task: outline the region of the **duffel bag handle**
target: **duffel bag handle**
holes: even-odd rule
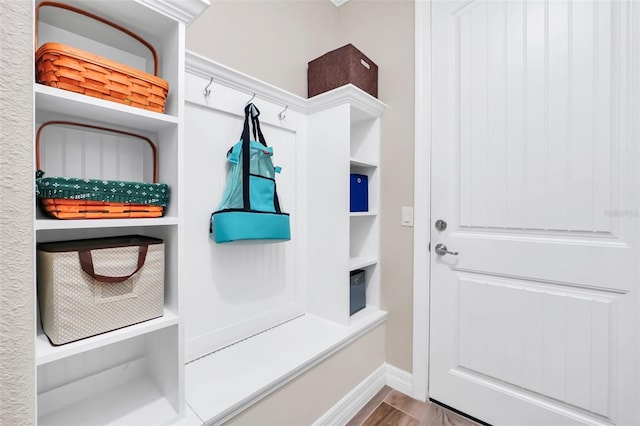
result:
[[[36,170],[40,170],[40,139],[42,130],[49,125],[67,125],[100,130],[124,135],[137,138],[146,141],[152,150],[153,158],[153,183],[158,183],[158,168],[157,149],[154,143],[149,138],[133,133],[115,129],[104,127],[86,124],[67,121],[49,121],[42,124],[39,128],[36,135],[35,146],[36,166]]]
[[[121,276],[117,277],[100,275],[95,273],[92,256],[90,250],[82,250],[78,251],[79,260],[83,271],[96,280],[100,282],[109,283],[119,283],[127,280],[137,273],[143,267],[146,260],[146,256],[148,251],[148,245],[139,245],[137,267],[135,271],[126,276]]]
[[[256,106],[252,103],[248,103],[244,108],[245,118],[242,136],[242,160],[243,205],[245,209],[251,210],[250,189],[250,177],[251,173],[250,166],[250,161],[246,161],[250,158],[250,118],[253,129],[254,139],[257,139],[263,146],[268,147],[260,126],[259,118],[260,112]],[[281,209],[276,191],[274,189],[274,207],[276,213],[281,213]]]
[[[66,4],[49,1],[43,1],[36,6],[35,11],[35,50],[38,50],[38,32],[39,10],[42,6],[50,6],[68,10],[76,13],[81,14],[110,26],[126,34],[135,39],[145,46],[152,54],[154,62],[154,75],[158,77],[158,59],[157,52],[151,44],[141,37],[126,28],[99,16]]]

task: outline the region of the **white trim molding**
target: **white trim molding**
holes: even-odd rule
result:
[[[414,159],[415,163],[414,192],[414,214],[413,303],[413,392],[408,393],[414,398],[425,402],[428,396],[429,336],[429,253],[428,247],[430,240],[430,167],[431,163],[430,152],[431,147],[430,132],[431,125],[430,94],[430,36],[431,2],[427,0],[416,0],[415,5],[415,122]]]
[[[383,364],[333,406],[326,413],[313,423],[314,426],[344,425],[352,418],[383,388],[386,383],[386,377],[387,365]]]
[[[201,14],[210,6],[210,0],[135,0],[138,2],[152,9],[183,22],[188,26]]]
[[[373,99],[367,94],[352,84],[346,84],[308,99],[308,108],[307,113],[310,114],[328,109],[346,103],[350,104],[372,117],[380,117],[388,106],[378,99]]]
[[[411,396],[413,388],[412,383],[413,381],[412,374],[389,364],[385,364],[385,381],[386,385],[398,391],[407,395]]]
[[[341,425],[345,424],[359,412],[385,385],[410,396],[412,387],[412,375],[407,372],[389,364],[384,363],[366,378],[332,407],[323,415],[313,423],[313,426],[318,426]]]
[[[215,92],[215,85],[223,85],[248,94],[254,93],[262,99],[271,102],[278,104],[286,104],[290,110],[306,113],[308,106],[308,100],[291,93],[244,73],[238,71],[234,69],[188,50],[186,52],[186,73],[201,77],[211,82],[210,89]]]
[[[287,105],[288,109],[309,115],[313,113],[347,103],[352,105],[359,110],[372,117],[380,117],[388,106],[376,98],[372,100],[371,96],[352,84],[347,84],[307,99],[291,93],[193,52],[186,50],[186,73],[200,77],[211,82],[211,88],[215,91],[215,85],[221,85],[250,94],[254,94],[261,99],[278,104]]]

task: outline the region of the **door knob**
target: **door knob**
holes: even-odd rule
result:
[[[440,243],[435,246],[435,252],[439,255],[441,256],[446,254],[450,254],[456,256],[460,253],[456,252],[448,251],[448,250],[447,246],[441,243]]]
[[[447,224],[444,220],[440,219],[438,219],[435,223],[435,228],[439,231],[441,232],[447,229]]]

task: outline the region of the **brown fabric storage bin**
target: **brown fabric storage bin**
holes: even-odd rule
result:
[[[125,236],[37,244],[38,299],[43,330],[53,344],[58,345],[74,341],[162,316],[164,307],[164,244],[161,239],[133,235]]]
[[[364,91],[377,98],[378,94],[378,66],[351,44],[349,44],[340,48],[327,53],[320,57],[308,63],[308,96],[309,98],[325,92],[350,83],[358,87]]]

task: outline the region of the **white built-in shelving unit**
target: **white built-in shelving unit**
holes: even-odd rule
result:
[[[207,6],[208,0],[132,0],[110,1],[74,0],[71,4],[123,25],[149,41],[159,51],[159,75],[170,83],[166,111],[163,115],[34,83],[37,127],[48,120],[67,120],[121,129],[144,135],[157,143],[159,180],[171,187],[171,200],[164,217],[153,219],[53,220],[37,212],[34,221],[36,243],[135,234],[161,238],[165,243],[165,304],[163,317],[60,346],[52,346],[38,324],[36,342],[38,424],[81,425],[87,424],[156,425],[195,420],[219,422],[229,418],[386,320],[386,314],[380,309],[379,224],[379,186],[380,118],[387,106],[351,84],[305,100],[184,50],[185,26]],[[277,182],[283,205],[292,215],[292,241],[277,245],[215,245],[207,235],[209,215],[215,208],[225,180],[224,155],[240,134],[244,104],[253,96],[262,113],[263,130],[277,151],[275,160],[285,166]],[[116,140],[100,148],[95,143],[78,150],[79,141],[108,136],[91,131],[66,129],[48,132],[43,167],[48,176],[129,178],[131,174],[148,181],[151,168],[148,158],[141,166],[125,167],[143,151]],[[152,56],[113,30],[65,11],[42,9],[38,42],[59,41],[142,69],[152,70]],[[368,175],[369,212],[349,213],[349,173]],[[358,269],[366,270],[367,308],[349,316],[349,272]],[[259,367],[259,374],[246,374],[248,364]],[[213,81],[212,94],[205,97],[202,89]],[[97,158],[92,166],[80,167],[87,158]],[[253,266],[244,266],[248,255]]]
[[[308,99],[302,98],[191,52],[187,52],[186,101],[186,157],[191,167],[185,174],[191,188],[185,228],[188,241],[189,287],[185,300],[186,358],[185,375],[187,404],[204,424],[221,424],[386,321],[386,314],[380,307],[379,234],[379,182],[380,118],[387,106],[351,84]],[[274,147],[274,163],[284,167],[277,177],[278,195],[285,211],[291,213],[292,241],[275,244],[252,242],[213,245],[204,230],[225,186],[224,158],[229,147],[239,139],[244,105],[250,99],[260,108],[263,131],[268,143]],[[369,212],[349,213],[349,173],[365,173],[369,181]],[[350,270],[366,270],[367,307],[353,316],[349,316]],[[203,93],[205,86],[212,90],[208,96]]]
[[[60,346],[53,346],[41,330],[39,317],[36,336],[37,406],[39,425],[83,425],[87,424],[160,425],[179,418],[184,412],[184,369],[180,297],[183,197],[182,173],[184,107],[183,94],[185,45],[185,28],[208,4],[208,0],[166,1],[139,0],[107,1],[80,0],[67,3],[108,19],[129,29],[150,42],[158,52],[160,77],[169,82],[169,94],[164,114],[149,111],[34,83],[35,115],[36,127],[49,120],[65,120],[134,132],[150,138],[157,145],[159,181],[170,185],[171,199],[164,217],[155,219],[59,220],[48,218],[37,212],[34,220],[36,243],[133,234],[140,234],[163,239],[165,244],[165,304],[163,317]],[[48,176],[115,178],[137,173],[148,182],[150,159],[129,171],[127,158],[140,154],[121,142],[96,149],[96,144],[88,143],[85,148],[77,149],[80,139],[109,137],[92,131],[63,129],[49,132],[43,154],[44,169]],[[38,45],[55,40],[153,73],[153,58],[137,42],[109,27],[68,11],[43,6],[40,11]],[[90,166],[77,166],[92,157]]]
[[[314,224],[310,229],[309,246],[310,311],[325,318],[347,325],[369,315],[376,314],[380,311],[379,222],[379,194],[380,118],[386,108],[385,104],[352,85],[346,85],[309,99],[309,141],[312,159],[309,163],[309,192],[312,196],[309,211],[309,223]],[[365,270],[366,308],[352,316],[349,315],[349,272],[359,269]],[[368,212],[349,212],[350,189],[349,182],[352,172],[368,176]]]
[[[379,246],[380,242],[379,227],[379,191],[380,119],[377,111],[382,111],[382,105],[377,104],[378,109],[372,110],[359,109],[355,106],[351,107],[350,146],[351,151],[350,164],[350,173],[362,174],[368,176],[368,213],[350,212],[350,260],[349,271],[365,270],[366,303],[369,309],[380,309],[380,287]]]

